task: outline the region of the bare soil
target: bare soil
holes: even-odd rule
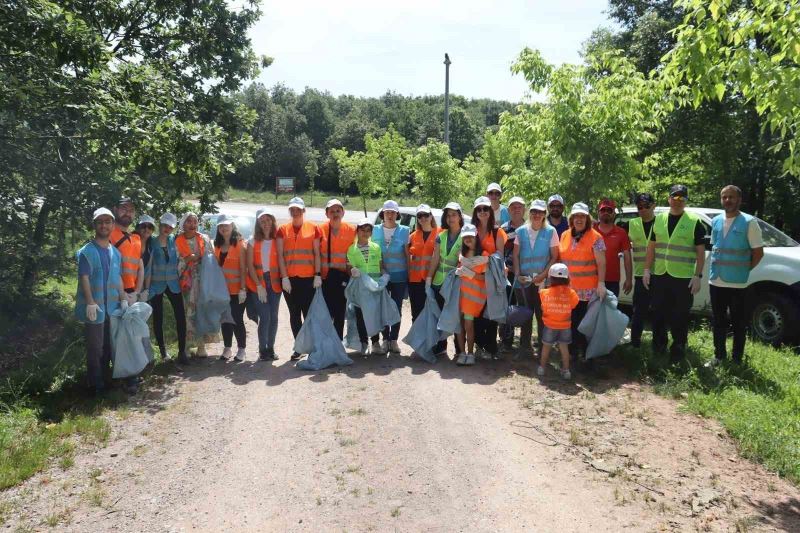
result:
[[[110,444],[100,449],[83,448],[70,469],[53,468],[0,495],[9,530],[116,531],[575,531],[800,531],[800,489],[739,456],[735,445],[715,422],[681,412],[680,403],[654,395],[648,386],[616,377],[605,380],[562,383],[555,372],[539,381],[532,361],[481,362],[465,369],[446,359],[433,366],[411,356],[407,345],[400,356],[355,358],[355,365],[313,373],[298,371],[288,359],[293,341],[284,304],[277,348],[281,359],[274,363],[257,362],[255,325],[248,322],[249,359],[242,363],[200,359],[180,374],[154,377],[128,408],[109,413],[113,428]],[[220,344],[208,351],[220,354]]]

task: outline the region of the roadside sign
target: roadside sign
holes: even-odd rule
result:
[[[275,177],[275,187],[276,195],[280,193],[295,193],[295,177]]]

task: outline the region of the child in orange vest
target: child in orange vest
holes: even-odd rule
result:
[[[474,346],[475,342],[475,329],[474,320],[480,316],[486,303],[485,273],[488,261],[488,254],[482,253],[480,242],[477,238],[477,228],[471,224],[465,224],[461,230],[462,248],[456,273],[461,277],[461,289],[459,306],[462,316],[463,332],[457,335],[460,346],[468,348],[466,352],[459,353],[456,360],[458,365],[471,366],[475,364]]]
[[[571,379],[570,367],[569,345],[572,341],[571,328],[571,312],[579,304],[579,298],[575,290],[569,287],[569,274],[568,267],[562,263],[554,263],[549,270],[549,288],[540,290],[539,295],[541,300],[544,328],[542,334],[542,351],[539,365],[537,371],[537,376],[543,376],[548,363],[550,352],[553,345],[557,344],[562,357],[561,375],[562,379]]]

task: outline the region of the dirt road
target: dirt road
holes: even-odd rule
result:
[[[738,457],[735,447],[715,423],[679,412],[677,403],[652,395],[645,386],[614,380],[564,385],[555,375],[539,382],[530,363],[506,361],[463,369],[446,360],[432,366],[411,357],[407,346],[401,356],[356,358],[353,366],[313,373],[297,371],[288,360],[292,342],[284,305],[278,345],[281,359],[274,364],[255,361],[255,326],[248,322],[249,360],[243,363],[203,359],[179,374],[153,377],[129,409],[110,413],[114,429],[109,446],[79,454],[73,467],[63,471],[56,466],[1,496],[15,512],[7,527],[72,531],[606,531],[763,530],[800,531],[800,490]]]

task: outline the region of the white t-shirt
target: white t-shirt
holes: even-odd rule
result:
[[[392,227],[394,228],[388,228],[384,226],[383,228],[384,240],[387,246],[388,246],[398,226]]]
[[[754,217],[748,224],[747,232],[748,242],[751,248],[758,248],[763,247],[763,242],[762,231],[757,221]],[[709,280],[710,285],[718,287],[739,288],[743,288],[747,287],[747,283],[737,283],[727,282],[719,278]],[[726,236],[735,218],[736,217],[726,217],[723,226],[723,235]],[[714,244],[712,231],[711,244]]]
[[[538,236],[539,230],[534,230],[530,225],[527,228],[531,250],[534,246]],[[559,242],[557,232],[553,230],[551,237],[550,248],[559,246]]]
[[[261,257],[262,269],[265,275],[270,272],[269,266],[271,249],[273,242],[274,241],[265,239],[261,241]]]

